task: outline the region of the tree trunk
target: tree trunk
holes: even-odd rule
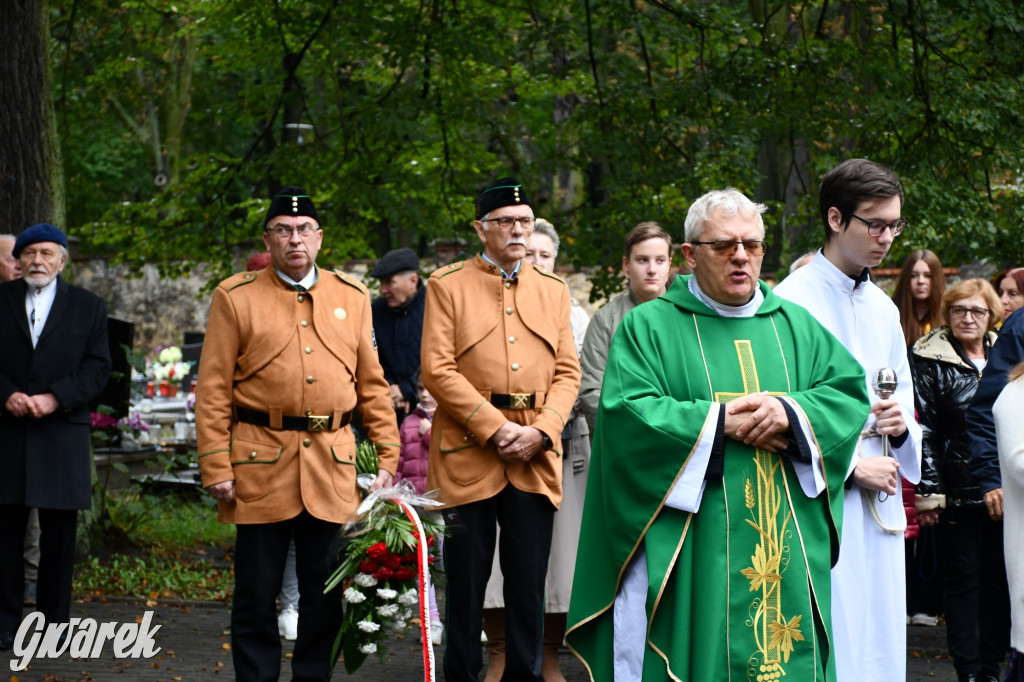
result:
[[[64,229],[64,186],[59,145],[52,100],[49,61],[49,30],[46,0],[4,0],[0,5],[0,90],[3,94],[3,112],[0,116],[0,231],[19,233],[29,226],[42,222],[51,222]]]

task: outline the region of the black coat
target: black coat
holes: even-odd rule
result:
[[[982,494],[970,471],[970,443],[967,433],[967,409],[977,389],[981,373],[968,358],[948,326],[943,326],[927,334],[914,344],[910,357],[915,389],[915,404],[923,434],[922,453],[922,478],[916,489],[919,494],[945,494],[948,507],[982,506]],[[996,335],[990,331],[984,342],[986,358]]]
[[[0,284],[0,450],[0,503],[52,509],[85,509],[91,506],[89,402],[104,388],[110,374],[106,307],[103,300],[84,289],[70,285],[58,276],[56,296],[37,345],[33,349],[25,306],[27,284],[22,279]],[[60,404],[56,412],[41,419],[26,416],[15,418],[4,410],[8,398],[17,391],[31,395],[53,392]]]
[[[380,298],[372,303],[372,314],[379,359],[387,382],[399,386],[405,399],[410,405],[410,411],[418,402],[418,393],[415,377],[420,369],[421,340],[425,305],[425,287],[421,284],[414,295],[404,305],[397,308],[390,308],[384,298]]]

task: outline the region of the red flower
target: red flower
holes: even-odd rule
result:
[[[428,565],[432,565],[435,561],[435,557],[433,556],[428,556]]]
[[[427,544],[428,548],[434,546],[435,542],[435,537],[433,536],[428,536],[427,540]]]
[[[416,554],[412,553],[406,553],[400,557],[402,563],[409,564],[416,563]]]
[[[393,572],[391,569],[382,566],[373,574],[376,579],[381,580],[387,580],[393,577]]]
[[[393,575],[394,579],[402,581],[411,579],[417,574],[411,567],[403,566],[394,571]]]
[[[379,568],[378,564],[368,560],[365,560],[359,564],[359,572],[365,574],[374,574]]]
[[[367,555],[375,561],[379,562],[387,555],[387,551],[385,543],[379,542],[367,549]]]
[[[399,567],[401,562],[399,556],[394,554],[388,554],[385,558],[384,556],[383,564],[387,567],[393,571]]]

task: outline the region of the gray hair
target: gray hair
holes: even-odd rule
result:
[[[686,242],[691,242],[698,238],[707,224],[715,214],[728,218],[739,214],[745,217],[752,217],[756,216],[763,239],[765,230],[761,215],[768,210],[764,204],[754,202],[733,187],[720,190],[713,190],[698,198],[689,208],[684,225],[684,237]]]
[[[16,242],[16,236],[12,234],[4,233],[0,233],[0,241],[6,241],[8,240],[12,242]]]
[[[553,246],[553,257],[557,259],[560,245],[560,239],[558,233],[550,222],[542,218],[536,218],[534,224],[533,233],[545,235],[551,239]]]

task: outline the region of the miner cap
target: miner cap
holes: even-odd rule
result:
[[[481,193],[476,202],[476,218],[479,219],[495,209],[507,206],[524,205],[532,207],[530,202],[521,183],[516,178],[502,178],[493,183]]]
[[[58,228],[51,224],[45,223],[41,223],[32,226],[23,231],[17,238],[11,254],[16,258],[19,257],[24,248],[32,244],[43,242],[54,242],[67,249],[67,239],[63,232]]]
[[[411,248],[400,248],[389,252],[379,259],[370,272],[370,276],[376,278],[388,278],[397,273],[409,271],[418,271],[419,263],[416,253]]]
[[[312,200],[302,188],[295,186],[288,186],[281,189],[272,200],[264,222],[265,227],[272,218],[282,215],[311,217],[320,225],[319,216]]]

